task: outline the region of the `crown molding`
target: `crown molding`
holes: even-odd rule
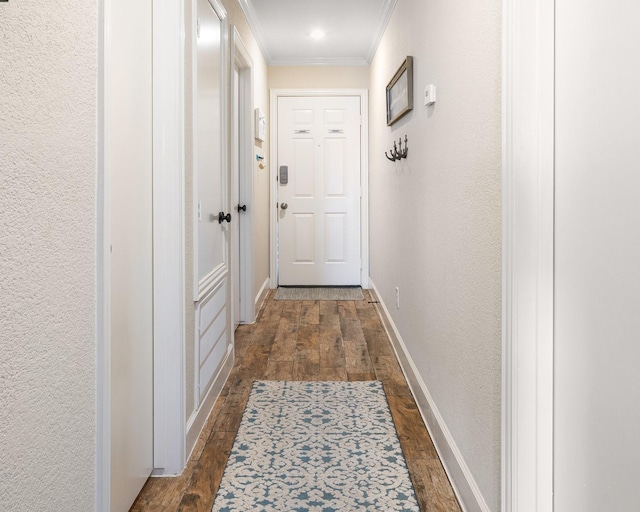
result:
[[[262,31],[261,24],[255,11],[248,0],[237,0],[246,18],[250,28],[267,64],[271,65],[272,58],[267,46],[264,32]]]
[[[387,0],[383,7],[379,18],[380,20],[374,33],[370,47],[366,56],[367,65],[371,63],[390,20],[394,11],[397,1],[398,0]]]

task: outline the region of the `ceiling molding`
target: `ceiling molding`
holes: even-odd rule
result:
[[[384,5],[382,11],[381,9],[380,21],[374,33],[372,42],[366,57],[367,64],[370,64],[375,54],[389,22],[393,14],[397,1],[398,0],[387,0]]]
[[[261,51],[264,58],[268,65],[271,65],[271,55],[266,44],[266,39],[262,30],[260,22],[251,4],[246,0],[238,0],[239,3],[251,30]]]

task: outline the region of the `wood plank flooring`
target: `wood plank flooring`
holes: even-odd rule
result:
[[[239,326],[235,336],[236,361],[232,372],[219,397],[182,475],[174,478],[150,478],[131,508],[132,512],[149,511],[210,512],[241,418],[253,380],[382,380],[421,510],[432,512],[460,512],[460,508],[406,382],[376,309],[367,291],[364,301],[275,301],[271,292],[255,324]]]

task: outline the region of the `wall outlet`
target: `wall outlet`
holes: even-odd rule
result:
[[[396,294],[396,308],[399,309],[400,309],[400,300],[399,291],[399,287],[397,287],[395,288]]]

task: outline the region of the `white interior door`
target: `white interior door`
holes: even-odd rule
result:
[[[197,211],[196,210],[198,284],[197,288],[196,311],[198,335],[198,346],[195,352],[197,373],[195,384],[195,408],[201,410],[204,403],[231,351],[232,332],[229,328],[231,320],[230,255],[230,243],[231,229],[237,219],[229,204],[229,175],[227,161],[228,120],[227,113],[227,60],[225,11],[221,4],[214,0],[197,0],[196,40],[196,92],[194,114],[196,125],[195,155]]]
[[[111,0],[106,11],[109,33],[106,40],[105,63],[105,165],[109,183],[109,205],[110,219],[109,242],[111,247],[110,264],[110,373],[110,510],[114,512],[127,511],[153,469],[153,368],[152,199],[152,0],[131,3],[124,0]]]
[[[227,128],[224,112],[223,91],[224,67],[226,63],[223,51],[223,30],[221,18],[208,0],[197,0],[197,64],[196,135],[197,159],[196,163],[197,199],[197,252],[198,286],[195,300],[201,300],[216,283],[217,278],[228,269],[228,227],[234,216],[228,217],[228,181],[223,133]],[[219,213],[224,213],[227,219],[220,222]]]
[[[324,286],[361,285],[360,162],[361,148],[360,97],[278,97],[278,156],[278,284]]]

